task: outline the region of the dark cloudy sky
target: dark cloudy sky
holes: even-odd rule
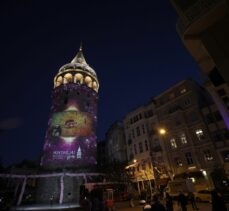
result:
[[[0,95],[0,156],[5,165],[14,162],[18,162],[26,158],[35,160],[41,152],[49,115],[51,100],[50,96],[53,85],[53,79],[60,66],[70,62],[78,50],[80,41],[83,40],[84,48],[84,54],[88,63],[96,70],[100,83],[100,96],[98,118],[98,139],[102,140],[106,131],[114,120],[122,119],[126,113],[139,105],[146,103],[150,98],[159,94],[179,81],[190,77],[200,82],[198,67],[183,46],[175,28],[177,17],[174,9],[168,0],[153,1],[149,0],[133,0],[117,1],[113,0],[101,1],[53,1],[10,0],[0,2],[0,25],[1,29],[0,40],[0,66],[1,70]]]

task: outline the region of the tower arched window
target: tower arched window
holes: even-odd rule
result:
[[[98,87],[98,86],[96,81],[94,81],[93,84],[93,88],[96,92]]]
[[[85,82],[87,86],[91,88],[92,86],[92,80],[90,76],[86,76],[85,78]]]
[[[77,73],[76,75],[75,73],[74,79],[74,83],[77,83],[82,84],[83,82],[83,75],[81,73]]]
[[[63,82],[63,80],[62,76],[59,76],[56,81],[56,85],[55,83],[56,87],[60,86]]]
[[[73,77],[71,73],[68,73],[64,75],[64,84],[73,82]]]

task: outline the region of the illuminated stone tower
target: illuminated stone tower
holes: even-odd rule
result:
[[[84,169],[97,163],[96,158],[96,139],[97,107],[99,83],[95,72],[87,63],[84,57],[81,46],[75,58],[69,63],[61,67],[54,78],[54,87],[52,93],[52,100],[51,113],[46,134],[41,162],[41,166],[47,169],[58,169],[69,168]]]

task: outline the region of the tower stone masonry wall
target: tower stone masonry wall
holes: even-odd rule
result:
[[[96,165],[96,139],[97,107],[97,103],[98,97],[96,92],[85,85],[73,84],[74,83],[61,86],[54,89],[52,95],[52,102],[51,113],[45,138],[44,153],[42,160],[42,164],[44,167],[53,169],[70,167],[78,169],[82,167],[83,168],[90,165]]]

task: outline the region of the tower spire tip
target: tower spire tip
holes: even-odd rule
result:
[[[79,51],[82,51],[83,47],[82,41],[81,40],[80,45]]]

